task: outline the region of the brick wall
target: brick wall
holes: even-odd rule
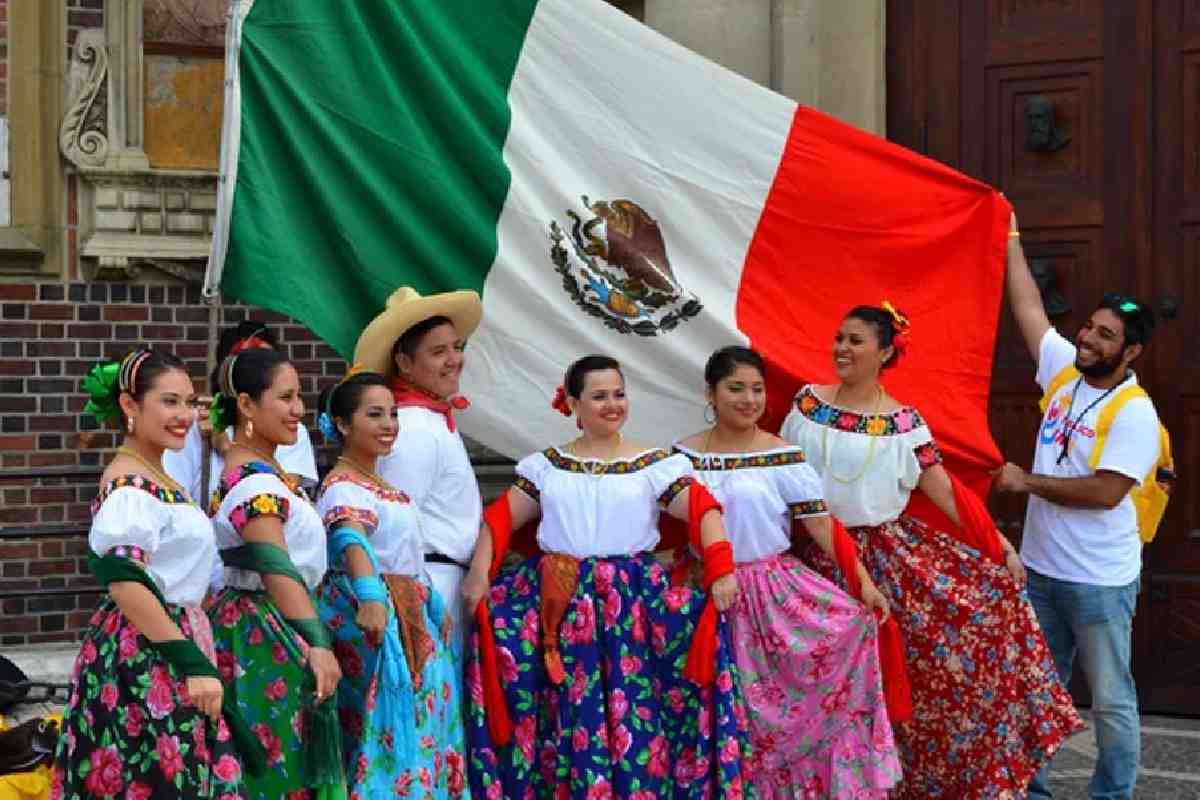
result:
[[[112,430],[93,431],[80,414],[86,399],[77,391],[80,380],[98,359],[119,357],[139,344],[170,350],[186,361],[199,389],[208,390],[205,372],[209,316],[196,288],[165,284],[14,282],[0,285],[0,592],[33,592],[95,586],[86,571],[86,530],[90,517],[89,504],[97,491],[99,473],[120,437]],[[0,646],[76,639],[98,598],[94,593],[58,597],[21,596],[0,601]],[[302,376],[310,431],[315,429],[312,410],[318,390],[345,370],[344,362],[307,329],[278,314],[226,304],[219,321],[222,326],[250,317],[270,323]],[[61,475],[13,478],[14,473],[56,471]],[[25,536],[33,528],[39,535]]]

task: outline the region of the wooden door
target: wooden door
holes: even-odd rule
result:
[[[1135,627],[1135,670],[1145,710],[1200,714],[1200,544],[1200,479],[1188,469],[1200,454],[1200,237],[1200,3],[1182,0],[956,0],[888,0],[888,137],[1002,189],[1016,207],[1028,259],[1041,279],[1048,311],[1060,332],[1072,337],[1106,291],[1129,293],[1159,304],[1165,296],[1180,298],[1178,319],[1164,324],[1148,355],[1135,366],[1176,438],[1181,480],[1159,540],[1145,550],[1144,586]],[[1004,311],[996,352],[991,409],[992,431],[1006,458],[1028,466],[1039,421],[1034,368],[1008,311]],[[1013,540],[1020,539],[1025,502],[1004,498],[993,505],[1001,529]]]
[[[1153,125],[1155,147],[1154,184],[1153,268],[1154,300],[1160,321],[1151,353],[1157,378],[1153,393],[1159,412],[1172,434],[1179,476],[1163,530],[1147,550],[1149,566],[1145,590],[1152,614],[1144,621],[1150,633],[1138,678],[1144,703],[1159,709],[1200,713],[1200,463],[1200,308],[1200,4],[1192,0],[1160,0],[1155,5]]]

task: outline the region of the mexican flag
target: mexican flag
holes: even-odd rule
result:
[[[423,294],[471,288],[483,296],[484,321],[469,343],[463,389],[473,404],[461,419],[466,434],[512,458],[575,436],[575,425],[549,407],[567,364],[584,353],[610,353],[624,365],[631,401],[630,438],[663,445],[703,427],[703,365],[712,350],[733,343],[751,343],[771,362],[772,423],[779,423],[799,382],[832,380],[831,338],[848,308],[890,300],[912,319],[911,349],[884,382],[895,397],[917,404],[960,474],[978,479],[1000,458],[987,429],[987,395],[1003,277],[1008,205],[995,191],[952,170],[771,92],[681,47],[600,0],[380,0],[346,3],[323,0],[233,0],[230,21],[221,190],[207,288],[293,316],[349,358],[359,334],[397,287],[411,285]]]

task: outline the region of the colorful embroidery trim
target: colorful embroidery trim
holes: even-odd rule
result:
[[[925,422],[915,408],[905,407],[886,414],[869,414],[837,408],[819,399],[809,387],[805,387],[795,400],[795,405],[802,415],[814,423],[845,432],[861,433],[873,436],[888,436],[904,434],[925,426]]]
[[[288,499],[278,495],[267,493],[263,493],[255,496],[234,508],[229,515],[230,523],[240,535],[246,525],[254,519],[263,516],[275,516],[286,522],[288,518],[290,506]]]
[[[173,504],[178,503],[191,503],[190,499],[185,492],[166,488],[142,476],[131,474],[116,477],[103,487],[91,504],[91,512],[94,516],[108,497],[119,488],[128,487],[140,489],[153,496],[161,502]]]
[[[819,499],[789,504],[789,508],[793,518],[800,518],[813,516],[826,515],[829,513],[828,508],[825,501]]]
[[[327,478],[322,486],[322,492],[339,483],[350,483],[366,490],[385,502],[411,503],[411,499],[405,492],[396,489],[383,487],[376,484],[345,473],[340,473]]]
[[[534,483],[526,478],[518,476],[513,485],[535,501],[540,502],[540,491]]]
[[[149,557],[148,553],[141,547],[134,545],[120,545],[110,548],[104,555],[129,559],[137,563],[142,566],[148,566]]]
[[[219,498],[223,501],[225,497],[241,480],[256,474],[268,474],[276,476],[292,494],[302,499],[308,499],[301,490],[299,480],[292,475],[288,474],[281,475],[267,463],[259,461],[250,461],[223,473],[219,482]]]
[[[940,451],[935,442],[930,441],[914,448],[914,453],[922,470],[927,469],[935,465],[942,463],[942,456]]]
[[[616,460],[595,467],[596,460],[588,459],[581,460],[571,456],[565,455],[552,446],[542,453],[554,467],[565,471],[598,475],[627,474],[639,471],[669,457],[668,453],[661,449],[650,450],[632,459]],[[591,465],[588,470],[583,467],[585,463]]]
[[[378,517],[375,513],[367,509],[353,507],[348,505],[340,505],[332,507],[324,516],[323,521],[326,528],[332,528],[335,523],[348,522],[362,525],[366,530],[368,534],[373,533],[378,527],[379,522]]]
[[[679,494],[694,483],[694,478],[690,476],[682,476],[671,483],[663,493],[659,497],[658,502],[665,507],[670,505]]]
[[[691,460],[695,469],[705,471],[721,471],[748,468],[774,467],[805,463],[807,459],[801,450],[794,449],[745,455],[727,455],[708,453],[700,453],[676,447],[676,452],[680,452]]]

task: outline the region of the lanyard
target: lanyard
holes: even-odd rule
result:
[[[1111,387],[1091,403],[1078,415],[1072,424],[1071,415],[1079,388],[1084,381],[1083,377],[1080,377],[1072,391],[1070,402],[1064,418],[1064,435],[1062,448],[1056,461],[1056,465],[1061,465],[1068,455],[1071,437],[1075,429],[1086,415],[1114,392],[1124,381]]]

